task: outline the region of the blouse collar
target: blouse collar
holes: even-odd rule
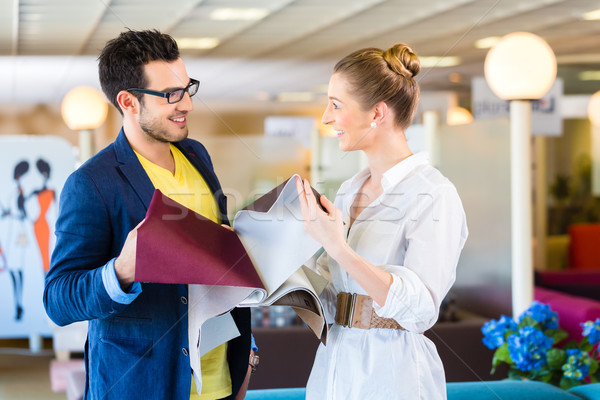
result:
[[[429,164],[430,159],[428,152],[419,152],[421,153],[414,154],[399,162],[384,173],[382,179],[382,185],[384,192],[386,192],[397,185],[401,181],[407,177],[412,171],[418,167]]]
[[[382,179],[382,186],[385,193],[394,187],[411,173],[417,167],[425,165],[429,165],[430,160],[428,152],[421,152],[412,155],[399,162],[384,173]],[[352,191],[356,191],[360,189],[365,180],[370,176],[370,171],[368,167],[359,172],[351,179],[350,186]]]

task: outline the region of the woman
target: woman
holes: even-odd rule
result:
[[[462,204],[454,186],[437,170],[428,164],[427,154],[411,154],[404,132],[411,122],[418,104],[419,90],[415,77],[420,69],[419,59],[407,45],[398,44],[385,51],[369,48],[354,52],[337,63],[329,84],[329,102],[321,120],[335,129],[342,151],[362,150],[368,158],[368,167],[341,185],[334,203],[321,195],[319,207],[307,181],[297,182],[306,231],[322,244],[325,251],[317,260],[316,269],[331,281],[322,296],[330,319],[335,315],[335,323],[330,331],[327,345],[319,347],[307,387],[307,399],[442,399],[446,397],[444,370],[434,344],[422,334],[436,322],[441,302],[454,282],[457,262],[468,233]]]
[[[32,194],[36,195],[39,203],[40,210],[39,215],[33,225],[36,238],[40,252],[44,274],[48,273],[50,266],[50,239],[51,241],[50,228],[47,216],[49,210],[55,199],[55,191],[47,187],[50,177],[51,169],[50,164],[43,159],[39,158],[36,163],[36,167],[43,178],[43,186]]]
[[[20,321],[23,317],[23,294],[24,280],[23,271],[25,267],[25,259],[29,244],[28,217],[26,206],[27,195],[25,193],[22,183],[23,176],[29,172],[29,163],[24,160],[17,163],[14,169],[13,178],[15,182],[17,190],[16,199],[16,209],[12,215],[13,219],[9,234],[10,240],[13,247],[9,249],[8,260],[8,268],[12,280],[13,288],[13,295],[15,306],[15,321]]]

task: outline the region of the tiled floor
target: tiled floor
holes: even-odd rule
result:
[[[51,352],[47,350],[43,351],[41,355],[32,355],[27,349],[26,342],[0,340],[0,400],[66,400],[66,393],[53,393],[51,390],[49,374],[49,364],[53,356]]]

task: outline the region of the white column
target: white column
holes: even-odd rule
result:
[[[31,352],[34,353],[39,353],[42,349],[42,336],[38,333],[30,333],[29,336],[29,347]]]
[[[94,155],[94,151],[93,130],[89,129],[79,130],[79,160],[82,164]]]
[[[425,147],[427,152],[429,153],[431,165],[438,167],[440,163],[439,138],[438,140],[440,121],[440,116],[438,112],[430,110],[423,112],[423,123],[425,130]]]
[[[515,100],[510,102],[511,168],[511,215],[512,271],[511,280],[513,317],[516,317],[528,308],[533,298],[533,273],[531,240],[532,234],[531,177],[531,102],[523,100]]]

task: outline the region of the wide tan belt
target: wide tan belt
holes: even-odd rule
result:
[[[335,322],[340,325],[363,329],[381,328],[388,329],[395,329],[406,330],[393,319],[389,318],[382,318],[377,315],[373,308],[373,299],[369,296],[357,294],[352,294],[345,292],[340,292],[337,296],[337,304]]]

